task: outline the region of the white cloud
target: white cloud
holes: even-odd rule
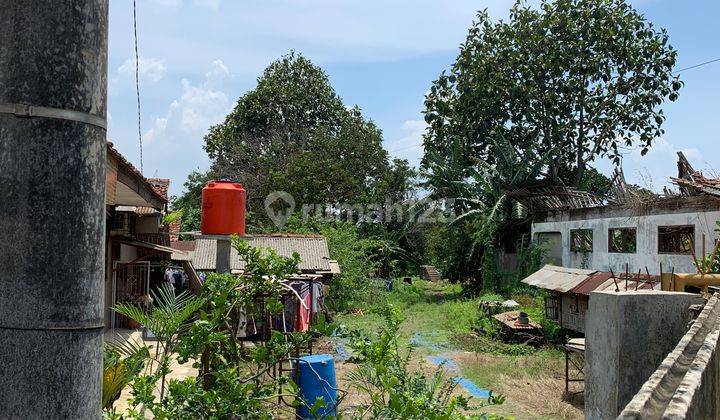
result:
[[[179,91],[169,104],[164,114],[150,119],[152,126],[143,133],[145,165],[147,173],[157,172],[158,176],[171,178],[171,194],[179,193],[188,173],[196,169],[205,170],[209,165],[209,161],[203,149],[203,138],[210,126],[221,122],[234,106],[234,101],[230,100],[223,87],[231,77],[230,71],[222,61],[216,60],[210,66],[206,74],[198,81],[183,78],[179,84]]]
[[[138,62],[138,70],[140,78],[153,82],[158,82],[165,76],[167,69],[163,61],[155,58],[140,58]],[[135,71],[135,59],[128,59],[118,68],[117,73],[120,75],[133,75]]]
[[[141,83],[156,83],[163,79],[167,72],[167,68],[162,60],[155,58],[140,58],[139,62],[138,71],[139,78]],[[118,67],[110,83],[110,89],[114,90],[120,85],[126,83],[134,83],[135,73],[135,58],[128,58]]]
[[[170,104],[167,114],[163,117],[156,118],[153,126],[144,136],[149,142],[164,137],[172,130],[176,133],[200,135],[212,125],[220,122],[229,111],[231,106],[228,96],[223,92],[218,90],[222,82],[230,76],[229,70],[221,60],[217,60],[212,63],[211,68],[205,75],[205,79],[200,85],[193,85],[188,79],[182,79],[181,84],[182,92],[181,96]]]
[[[213,61],[211,65],[211,69],[205,74],[205,81],[204,86],[208,88],[217,88],[218,86],[229,78],[230,74],[229,68],[225,65],[223,61],[219,59]]]
[[[406,120],[401,127],[401,137],[392,141],[387,141],[385,146],[391,156],[407,159],[413,165],[417,166],[424,152],[423,143],[423,136],[428,124],[423,120]]]

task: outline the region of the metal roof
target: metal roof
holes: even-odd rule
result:
[[[610,284],[614,285],[611,273],[607,272],[596,272],[588,277],[583,281],[576,286],[571,289],[571,293],[572,292],[576,294],[589,295],[591,291],[600,290],[604,290]],[[603,285],[602,289],[598,288]]]
[[[622,275],[617,277],[613,282],[612,274],[608,272],[561,267],[550,265],[546,265],[535,273],[522,280],[523,283],[545,289],[563,293],[570,292],[577,294],[589,296],[591,292],[595,291],[610,290],[615,290],[615,281],[620,290],[651,289],[655,287],[659,290],[659,281],[651,282],[647,280],[654,280],[655,276],[649,279],[646,275],[641,275],[639,283],[632,279],[637,278],[630,273],[627,283]]]
[[[261,247],[265,253],[266,248],[274,249],[277,254],[281,256],[292,257],[293,252],[297,252],[300,256],[301,260],[299,267],[302,271],[308,272],[323,271],[332,271],[329,262],[329,253],[325,237],[314,235],[310,236],[286,235],[281,236],[267,235],[245,236],[251,247]],[[193,264],[197,270],[216,270],[217,239],[209,238],[200,238],[195,240],[195,249],[193,253]],[[235,249],[231,247],[231,270],[244,270],[244,265]]]
[[[337,275],[341,274],[341,270],[339,264],[337,260],[328,260],[329,265],[331,274],[336,275]]]
[[[140,240],[132,238],[119,236],[120,237],[114,237],[113,239],[118,242],[135,247],[140,248],[156,251],[168,254],[172,254],[176,251],[169,247]]]
[[[603,291],[605,290],[614,291],[616,286],[615,282],[617,282],[617,287],[619,291],[634,290],[661,290],[660,281],[648,281],[646,276],[641,277],[639,281],[632,280],[632,273],[626,283],[625,277],[618,277],[613,281],[611,274],[606,272],[599,272],[589,278],[584,282],[571,290],[573,293],[587,295],[594,291]]]
[[[544,267],[522,280],[523,283],[545,289],[564,293],[570,291],[597,271],[590,270],[560,267],[551,265],[545,265]]]

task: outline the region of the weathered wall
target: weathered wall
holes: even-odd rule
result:
[[[613,270],[617,273],[625,271],[625,264],[629,264],[629,271],[636,274],[639,269],[645,272],[646,266],[652,274],[659,274],[659,264],[663,264],[664,270],[669,271],[672,266],[676,272],[696,272],[691,255],[675,254],[658,254],[658,226],[695,225],[695,248],[700,255],[702,247],[702,233],[706,235],[705,246],[709,253],[712,249],[714,241],[718,238],[715,222],[720,219],[720,211],[712,211],[631,216],[607,214],[596,218],[578,219],[566,214],[558,216],[545,222],[533,223],[532,228],[533,239],[538,240],[552,231],[562,234],[561,246],[562,250],[562,265],[566,267],[579,268],[587,268],[605,271]],[[637,231],[637,253],[608,253],[608,228],[635,227]],[[588,254],[587,267],[582,266],[583,253],[570,251],[570,233],[571,229],[593,229],[593,251]]]
[[[720,393],[720,360],[717,349],[720,332],[720,302],[716,294],[708,303],[692,326],[658,368],[645,383],[640,390],[622,412],[619,419],[656,419],[660,418],[685,419],[720,419],[720,411],[718,393]]]
[[[156,234],[159,232],[160,222],[161,224],[160,216],[146,216],[142,217],[137,217],[135,220],[135,234]]]
[[[703,298],[696,294],[640,290],[615,292],[603,291],[591,293],[586,321],[585,415],[587,419],[608,419],[615,418],[641,387],[685,333],[692,316],[688,308],[693,304],[703,303]]]
[[[124,244],[120,244],[120,257],[117,261],[126,262],[130,262],[135,260],[139,257],[136,247]]]
[[[561,326],[571,330],[583,333],[585,332],[585,322],[586,312],[588,308],[588,297],[583,295],[578,296],[577,302],[576,302],[574,293],[564,293],[561,298],[562,309],[561,311],[562,321]],[[573,309],[577,306],[577,310]]]

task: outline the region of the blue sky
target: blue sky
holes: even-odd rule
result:
[[[171,178],[171,194],[178,194],[189,171],[208,168],[209,162],[202,148],[204,134],[210,125],[221,122],[240,96],[254,86],[257,78],[268,64],[293,48],[327,71],[332,84],[347,105],[356,105],[383,130],[386,149],[394,156],[406,158],[416,165],[423,153],[421,148],[423,96],[439,73],[450,66],[477,10],[487,8],[494,18],[504,18],[512,2],[505,0],[466,1],[388,0],[138,0],[138,10],[144,175]],[[649,154],[641,158],[637,152],[628,151],[623,163],[628,180],[658,190],[675,171],[675,152],[682,149],[696,168],[711,174],[720,169],[720,156],[717,145],[720,119],[716,117],[720,95],[720,62],[680,73],[686,84],[677,102],[666,105],[666,133]],[[109,137],[124,155],[140,167],[134,82],[134,55],[131,0],[112,0],[110,9],[109,86]],[[637,0],[632,2],[650,21],[669,30],[672,44],[679,50],[678,69],[720,57],[720,28],[715,21],[720,12],[720,1]],[[597,163],[606,174],[612,169],[608,162]]]

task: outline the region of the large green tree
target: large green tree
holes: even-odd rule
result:
[[[443,261],[448,275],[468,282],[472,289],[491,286],[495,280],[494,256],[503,236],[513,238],[527,228],[524,212],[505,194],[509,189],[544,184],[566,185],[600,194],[608,193],[609,180],[591,167],[593,160],[601,156],[619,161],[622,148],[637,147],[646,152],[655,138],[661,135],[664,118],[661,107],[666,100],[675,100],[682,83],[672,73],[676,56],[665,31],[656,28],[622,0],[542,0],[539,5],[530,6],[521,0],[515,4],[507,21],[492,22],[485,11],[479,13],[451,69],[436,80],[426,98],[426,120],[429,125],[424,141],[423,172],[427,180],[427,188],[438,198],[453,198],[456,214],[461,215],[448,228],[454,238]]]
[[[285,191],[292,194],[297,204],[332,203],[364,203],[381,199],[378,194],[388,192],[383,190],[385,177],[392,173],[387,153],[382,147],[382,133],[374,123],[363,117],[359,109],[346,107],[333,89],[325,72],[300,54],[290,53],[270,65],[259,79],[256,88],[242,96],[234,109],[221,124],[212,127],[205,138],[205,149],[213,162],[211,170],[213,176],[241,181],[247,186],[250,209],[261,213],[264,199],[271,191]]]
[[[489,165],[499,165],[497,145],[514,147],[520,160],[529,164],[542,163],[544,168],[541,176],[557,183],[580,187],[590,162],[601,156],[609,157],[619,164],[622,147],[638,147],[645,153],[657,137],[663,134],[662,124],[665,119],[661,106],[666,99],[674,101],[682,84],[672,73],[677,57],[665,30],[656,28],[623,0],[542,0],[538,7],[519,0],[512,9],[508,21],[492,22],[485,11],[479,13],[451,69],[436,80],[426,98],[426,117],[429,127],[425,140],[426,166],[432,153],[443,155],[458,141],[464,150],[463,165],[469,167],[481,160]]]

